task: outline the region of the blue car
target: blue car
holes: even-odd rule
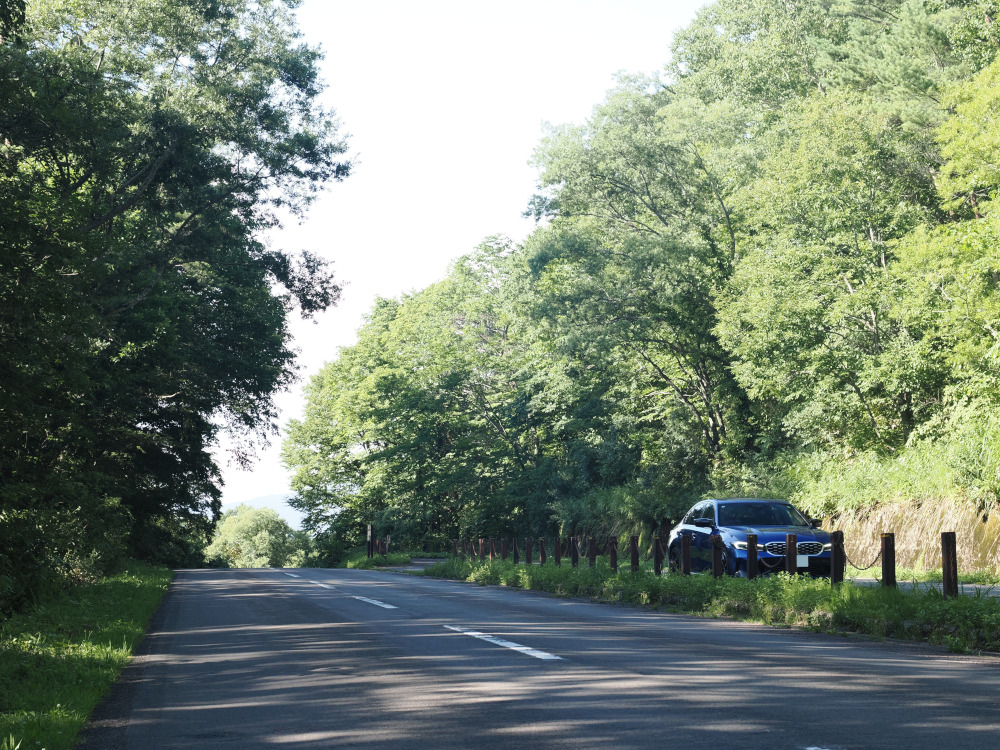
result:
[[[691,540],[691,563],[693,571],[711,570],[712,552],[710,536],[719,535],[722,539],[724,572],[741,578],[747,576],[747,534],[757,534],[758,572],[764,574],[785,570],[786,534],[797,534],[797,564],[799,573],[815,576],[829,576],[831,569],[831,543],[829,533],[818,528],[819,522],[807,518],[786,500],[742,499],[705,499],[692,507],[677,526],[672,529],[668,541],[668,554],[671,567],[679,570],[681,557],[681,537],[688,536]]]

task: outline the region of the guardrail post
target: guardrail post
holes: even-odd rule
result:
[[[579,558],[578,540],[577,537],[569,537],[571,565],[574,568],[578,566]]]
[[[517,537],[512,537],[513,549],[512,553],[513,557],[513,564],[519,564],[519,552],[518,541]]]
[[[636,574],[639,570],[639,561],[638,540],[638,536],[630,536],[629,548],[630,554],[631,572]]]
[[[895,588],[897,586],[896,575],[896,565],[895,554],[894,533],[881,533],[882,586]]]
[[[786,534],[785,561],[785,568],[787,573],[794,575],[798,572],[797,559],[797,534]]]
[[[544,537],[539,539],[539,558],[540,564],[544,565],[547,559],[546,546],[546,541]]]
[[[618,559],[617,555],[618,549],[617,550],[618,544],[617,539],[614,539],[609,542],[609,561],[611,569],[614,573],[618,573]]]
[[[374,555],[374,549],[373,545],[374,539],[373,532],[373,528],[372,524],[367,524],[367,556],[370,560]]]
[[[957,541],[955,532],[941,532],[943,581],[942,592],[945,597],[953,597],[958,596]]]
[[[525,549],[526,565],[533,565],[533,549],[532,540],[530,537],[526,537],[525,544]]]
[[[653,552],[654,574],[659,577],[662,574],[663,560],[663,549],[658,536],[654,536],[652,541],[653,545]]]
[[[589,567],[593,567],[596,565],[597,549],[596,538],[592,536],[589,539],[589,544],[588,555]]]
[[[831,540],[831,585],[837,585],[843,582],[846,565],[846,553],[844,545],[844,536],[843,531],[832,531],[830,536]]]
[[[691,558],[691,537],[687,534],[683,534],[681,537],[681,573],[684,575],[690,575],[692,571]]]
[[[755,579],[758,575],[758,551],[757,546],[758,534],[747,534],[747,579]]]
[[[711,543],[712,551],[712,574],[714,578],[719,578],[724,574],[723,565],[723,549],[721,536],[712,534],[709,538]]]

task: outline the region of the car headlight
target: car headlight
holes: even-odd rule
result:
[[[824,551],[828,551],[832,549],[832,543],[829,542],[823,545],[823,549]]]
[[[732,545],[734,549],[742,551],[746,551],[748,548],[748,543],[745,541],[733,541]],[[757,549],[761,551],[765,550],[764,545],[758,544]]]

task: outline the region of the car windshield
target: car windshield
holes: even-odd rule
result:
[[[790,505],[779,503],[722,503],[718,504],[719,526],[810,526],[805,518],[794,508]]]

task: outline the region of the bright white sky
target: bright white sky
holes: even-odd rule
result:
[[[533,229],[533,222],[521,218],[538,177],[528,162],[541,136],[543,123],[582,123],[615,83],[616,72],[651,73],[664,67],[673,33],[688,24],[706,0],[508,0],[499,3],[464,0],[390,0],[343,3],[327,0],[303,0],[298,20],[308,42],[324,48],[325,103],[337,111],[356,163],[355,173],[342,183],[330,186],[313,206],[304,224],[285,227],[271,242],[290,250],[307,249],[332,259],[337,277],[346,284],[341,303],[314,322],[293,321],[304,380],[356,340],[356,331],[377,296],[392,297],[423,288],[445,276],[450,262],[474,249],[485,237],[499,233],[520,241]],[[225,506],[290,492],[287,473],[280,463],[280,439],[263,452],[252,471],[242,471],[221,454]],[[303,412],[301,384],[279,397],[282,427]]]

